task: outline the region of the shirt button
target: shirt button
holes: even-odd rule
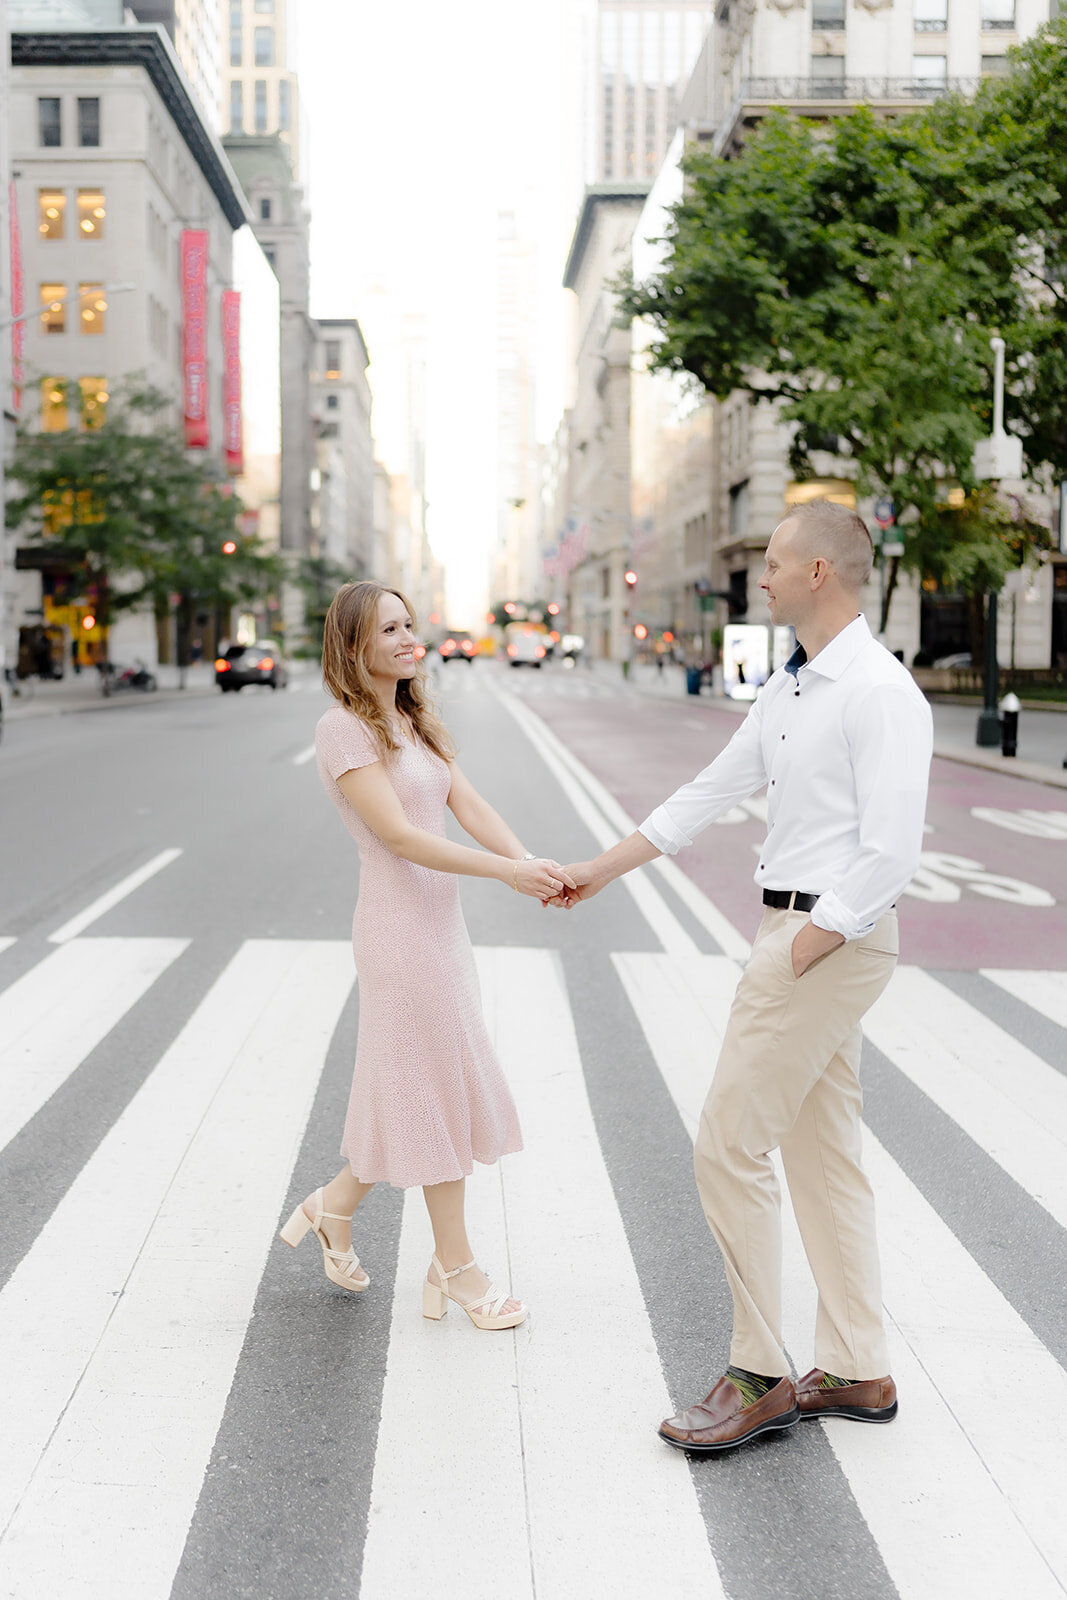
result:
[[[758,870],[762,871],[765,870],[764,864],[759,862],[759,866]]]
[[[782,741],[785,741],[786,737],[787,736],[783,733],[781,736]]]
[[[771,787],[775,786],[776,782],[776,780],[771,780]]]

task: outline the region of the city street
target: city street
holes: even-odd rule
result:
[[[470,1180],[471,1235],[484,1266],[533,1308],[522,1328],[484,1337],[456,1312],[437,1324],[419,1314],[432,1237],[420,1192],[377,1188],[357,1214],[353,1238],[372,1287],[355,1297],[327,1283],[313,1239],[290,1252],[276,1235],[293,1206],[335,1172],[359,1016],[350,938],[359,859],[317,777],[311,742],[325,698],[311,669],[281,693],[161,695],[92,712],[7,718],[0,758],[4,791],[0,939],[0,1367],[7,1375],[0,1449],[0,1598],[14,1600],[675,1600],[1062,1600],[1067,1591],[1067,1380],[1067,791],[1050,783],[935,758],[923,866],[900,904],[902,964],[865,1024],[866,1156],[878,1199],[887,1315],[901,1415],[889,1428],[810,1422],[718,1458],[689,1459],[656,1438],[659,1420],[703,1394],[728,1363],[730,1295],[692,1183],[691,1144],[734,986],[760,915],[752,872],[762,835],[763,799],[737,807],[684,854],[634,874],[570,914],[548,911],[493,882],[466,879],[462,892],[490,1025],[520,1110],[526,1149]],[[521,672],[484,660],[440,670],[441,701],[467,773],[532,850],[576,861],[615,841],[722,748],[738,717],[715,701],[654,692],[584,668]],[[786,1340],[798,1373],[811,1367],[815,1294],[787,1205]]]

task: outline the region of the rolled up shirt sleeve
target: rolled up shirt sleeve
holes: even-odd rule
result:
[[[664,854],[672,855],[691,844],[702,830],[737,803],[762,787],[767,781],[766,763],[762,746],[761,701],[757,699],[745,719],[723,751],[691,781],[681,787],[639,825],[639,832]]]
[[[832,891],[822,894],[811,911],[812,921],[825,930],[839,932],[848,942],[865,936],[902,893],[918,868],[922,845],[932,744],[932,715],[926,701],[903,686],[882,683],[852,708],[848,730],[859,820],[858,847],[851,863]]]

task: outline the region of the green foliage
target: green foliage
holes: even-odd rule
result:
[[[328,557],[303,554],[299,558],[293,573],[293,580],[304,596],[306,644],[298,652],[310,658],[321,657],[325,617],[336,591],[344,584],[353,580],[352,575],[339,564]]]
[[[265,593],[280,580],[279,561],[258,539],[242,537],[235,527],[240,505],[229,485],[216,482],[202,463],[187,455],[180,433],[159,423],[170,402],[159,390],[135,386],[112,396],[103,426],[46,433],[20,428],[9,472],[17,491],[7,505],[7,520],[25,539],[56,544],[95,590],[99,620],[107,627],[116,612],[150,603],[159,616],[167,613],[171,593],[180,595],[179,660],[185,659],[181,644],[197,606],[229,607]],[[78,405],[77,387],[69,385],[68,406]],[[229,541],[236,547],[231,554],[222,549]]]
[[[1041,529],[977,492],[970,464],[974,443],[992,430],[992,333],[1008,342],[1008,423],[1024,431],[1030,470],[1044,466],[1067,477],[1067,308],[1056,262],[1067,263],[1067,118],[1067,24],[1060,24],[1017,52],[1010,75],[986,83],[974,103],[946,96],[918,113],[886,121],[864,108],[819,128],[780,111],[767,116],[738,156],[728,161],[697,151],[686,160],[686,196],[674,211],[664,268],[646,284],[621,285],[625,312],[650,319],[659,338],[655,365],[692,374],[719,400],[739,389],[780,405],[782,418],[794,425],[790,463],[798,478],[814,476],[813,454],[835,436],[861,491],[892,496],[905,546],[903,565],[940,579],[977,587],[1042,546]],[[946,489],[956,483],[967,493],[962,509],[948,512]],[[946,559],[946,538],[960,545],[959,559]]]

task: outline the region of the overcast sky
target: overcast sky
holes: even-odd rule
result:
[[[467,626],[484,600],[487,555],[496,524],[494,300],[497,211],[519,209],[539,241],[540,430],[545,435],[556,425],[563,397],[564,295],[558,287],[581,190],[579,19],[589,0],[466,0],[462,8],[424,0],[300,0],[298,69],[309,126],[309,196],[312,209],[312,309],[315,314],[360,317],[374,362],[375,323],[382,310],[425,312],[428,326],[428,462],[429,526],[435,550],[448,567],[452,622]],[[379,419],[384,440],[389,418]]]

